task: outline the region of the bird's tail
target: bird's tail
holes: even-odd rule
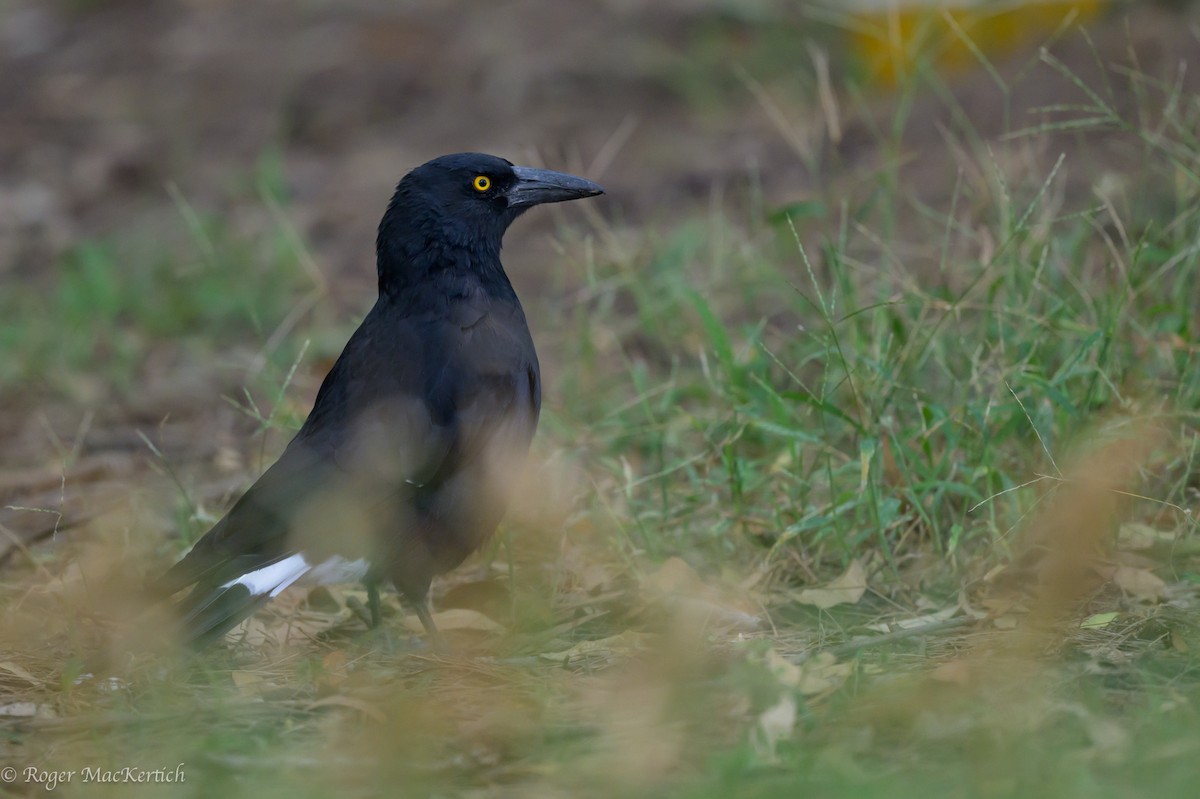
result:
[[[228,588],[197,585],[177,607],[180,640],[185,644],[198,649],[203,648],[216,641],[251,615],[270,598],[266,595],[255,596],[244,586],[236,585]]]
[[[233,559],[198,576],[191,590],[175,608],[180,639],[188,645],[201,648],[217,640],[268,601],[311,571],[312,567],[300,553],[280,557],[265,564],[249,557]],[[171,580],[170,573],[158,583],[159,594],[170,594],[181,589],[177,580]]]

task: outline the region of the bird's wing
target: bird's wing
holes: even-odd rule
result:
[[[218,583],[227,575],[268,563],[283,554],[277,546],[286,535],[288,527],[287,509],[293,505],[288,499],[297,500],[319,483],[328,465],[313,451],[293,442],[276,463],[269,468],[214,527],[194,545],[187,555],[164,574],[156,584],[156,590],[163,595],[171,595],[197,582]]]
[[[434,420],[430,409],[418,393],[423,365],[404,354],[423,352],[420,327],[408,319],[387,319],[387,340],[382,340],[375,309],[356,332],[323,383],[308,419],[281,456],[194,547],[157,582],[154,590],[165,596],[195,586],[180,605],[185,638],[198,642],[214,640],[246,617],[265,601],[302,578],[319,577],[323,583],[363,578],[372,557],[372,524],[378,514],[396,514],[402,507],[406,486],[415,487],[436,473],[452,446],[453,431]]]
[[[540,376],[536,355],[519,305],[498,307],[475,326],[463,332],[461,347],[430,395],[433,407],[452,409],[443,419],[448,446],[414,498],[424,517],[432,523],[420,541],[399,543],[420,546],[431,560],[435,573],[453,568],[493,533],[513,492],[538,421],[540,406]],[[406,594],[422,593],[431,575],[413,574],[404,563],[392,563],[391,578]],[[394,554],[401,560],[412,551],[408,549]]]
[[[478,371],[469,372],[470,380],[453,380],[448,388],[454,392],[454,414],[448,427],[449,447],[428,478],[428,484],[437,485],[468,464],[477,462],[486,457],[523,458],[537,423],[540,407],[540,381],[536,362],[527,358],[505,363],[483,361],[475,354]]]

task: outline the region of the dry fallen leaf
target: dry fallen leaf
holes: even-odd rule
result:
[[[35,686],[41,686],[44,682],[39,680],[24,668],[10,661],[0,662],[0,671],[6,672],[15,676]]]
[[[851,673],[854,664],[848,663],[838,663],[835,655],[828,652],[821,652],[806,660],[800,665],[795,664],[772,649],[766,652],[763,662],[780,684],[793,689],[805,696],[812,696],[825,693],[840,686]]]
[[[909,618],[899,619],[888,622],[882,622],[865,625],[866,629],[886,634],[900,630],[915,629],[951,619],[958,613],[959,607],[955,605],[934,613]]]
[[[1024,603],[1023,599],[1008,597],[988,597],[980,600],[979,604],[986,609],[992,614],[997,616],[1012,613],[1016,613],[1023,614],[1028,612],[1028,608]]]
[[[934,681],[964,686],[968,684],[970,680],[971,669],[969,661],[962,659],[943,662],[930,673],[930,678]]]
[[[1127,566],[1117,566],[1113,572],[1112,577],[1113,582],[1125,593],[1140,598],[1155,601],[1164,600],[1166,591],[1166,583],[1152,572],[1146,569]]]
[[[322,671],[319,681],[320,687],[325,691],[331,691],[341,685],[348,677],[348,659],[344,651],[335,650],[322,657]]]
[[[797,687],[801,680],[801,670],[799,666],[786,659],[773,649],[769,649],[764,656],[764,663],[775,678],[780,684],[790,687]]]
[[[500,633],[505,630],[501,625],[480,612],[465,608],[454,608],[432,614],[434,622],[440,631],[469,631],[491,633]],[[412,632],[419,633],[423,632],[423,628],[418,618],[414,615],[404,616],[403,622],[406,628]]]
[[[785,693],[776,703],[759,715],[752,736],[753,744],[758,755],[768,762],[774,762],[776,758],[776,747],[778,742],[790,738],[794,731],[797,713],[795,697],[789,693]]]
[[[237,688],[246,690],[260,686],[266,681],[265,677],[261,674],[256,672],[241,670],[234,670],[230,672],[230,677]]]
[[[1008,564],[998,564],[992,568],[984,575],[983,580],[984,583],[991,583],[995,582],[997,578],[1008,570]]]
[[[577,572],[576,576],[582,589],[588,592],[594,592],[613,584],[615,577],[613,571],[607,564],[593,562],[587,564]]]
[[[1058,710],[1077,717],[1082,725],[1092,744],[1094,753],[1105,762],[1111,764],[1119,764],[1126,759],[1133,743],[1130,734],[1119,722],[1098,715],[1082,705],[1068,703],[1056,706]]]
[[[612,659],[623,656],[628,657],[644,649],[651,635],[627,630],[616,635],[602,639],[582,641],[569,649],[556,652],[541,653],[540,657],[551,661],[570,662],[586,658],[597,658]]]
[[[761,618],[752,612],[752,606],[735,592],[719,590],[699,575],[682,558],[672,557],[666,560],[659,569],[644,578],[643,587],[648,595],[654,600],[685,616],[691,623],[706,628],[716,627],[747,631],[758,629],[761,625]]]
[[[803,589],[798,598],[799,603],[812,605],[820,609],[825,609],[842,604],[852,604],[858,602],[866,591],[867,585],[866,572],[860,560],[853,560],[846,572],[823,587]]]
[[[1145,524],[1134,522],[1130,522],[1121,525],[1118,534],[1118,544],[1120,549],[1128,551],[1136,551],[1150,549],[1158,542],[1161,534],[1158,530]]]
[[[705,627],[748,632],[759,629],[762,625],[760,617],[720,603],[701,598],[681,597],[676,599],[676,607]]]
[[[644,587],[655,592],[666,594],[692,594],[701,593],[707,590],[707,586],[705,582],[686,561],[678,557],[673,556],[664,561],[660,568],[645,577],[643,583]]]
[[[803,696],[813,696],[827,693],[840,687],[849,676],[853,668],[853,663],[838,663],[832,653],[824,652],[816,655],[800,665],[800,678],[796,688]]]
[[[343,707],[355,710],[380,723],[384,722],[388,719],[383,712],[374,704],[358,699],[341,695],[331,695],[318,700],[308,705],[309,709],[332,706]]]

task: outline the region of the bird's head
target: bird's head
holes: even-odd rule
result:
[[[534,205],[578,199],[603,194],[603,189],[592,181],[556,171],[517,166],[502,158],[478,153],[462,153],[438,157],[413,170],[401,180],[380,225],[377,244],[382,270],[385,260],[410,264],[423,253],[439,249],[473,251],[483,256],[498,256],[503,233],[517,216]]]

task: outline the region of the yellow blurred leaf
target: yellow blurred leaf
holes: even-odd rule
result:
[[[798,597],[798,602],[824,609],[843,604],[852,604],[858,602],[866,591],[867,585],[866,572],[860,560],[853,560],[846,572],[823,587],[804,589]]]

